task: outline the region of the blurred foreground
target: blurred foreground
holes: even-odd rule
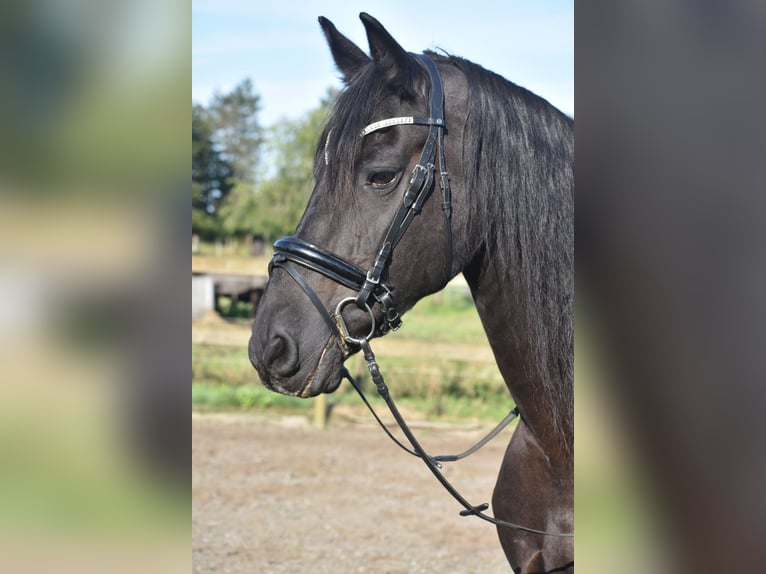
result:
[[[0,15],[0,247],[0,572],[188,572],[189,507],[188,344],[172,331],[188,327],[188,312],[176,315],[188,293],[173,291],[169,261],[187,272],[189,259],[173,254],[173,240],[188,243],[188,207],[178,202],[188,183],[188,109],[190,18],[186,3],[55,1],[4,2]]]
[[[577,559],[581,572],[762,572],[766,559],[766,497],[762,494],[766,478],[766,419],[762,412],[766,391],[763,360],[766,280],[764,261],[766,199],[762,171],[766,129],[766,83],[760,70],[766,47],[766,9],[762,3],[621,2],[612,4],[577,2],[576,163],[576,258],[578,317],[578,367],[583,374],[579,344],[583,332],[591,334],[603,375],[597,385],[589,377],[576,379],[576,473],[587,471],[592,459],[583,457],[595,444],[587,432],[593,405],[601,404],[610,424],[599,433],[618,443],[615,460],[629,461],[628,472],[604,464],[601,479],[612,478],[629,496],[614,500],[607,518],[618,518],[635,532],[617,541],[617,529],[588,521],[595,500],[609,500],[612,492],[576,482]],[[649,567],[637,570],[632,551],[610,566],[603,559],[622,543],[631,542]],[[634,534],[640,528],[651,536],[645,539]]]

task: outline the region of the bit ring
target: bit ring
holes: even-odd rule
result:
[[[350,303],[356,304],[357,300],[353,297],[348,297],[343,299],[337,304],[333,318],[345,342],[360,346],[361,346],[363,338],[355,338],[350,335],[349,330],[342,315],[343,308]],[[371,319],[371,328],[369,333],[363,340],[368,340],[372,338],[375,332],[376,327],[376,323],[373,311],[367,303],[365,303],[364,307]]]

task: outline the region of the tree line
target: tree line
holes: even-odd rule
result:
[[[316,144],[326,121],[335,94],[331,89],[317,107],[298,120],[283,120],[268,128],[262,127],[257,117],[261,108],[260,97],[255,91],[251,80],[245,79],[229,93],[216,92],[207,106],[199,104],[192,105],[192,232],[207,240],[258,236],[270,240],[293,232],[313,188],[313,163]]]

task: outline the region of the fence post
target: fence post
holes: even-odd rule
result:
[[[314,402],[314,427],[322,429],[326,428],[327,418],[327,395],[323,393],[315,397]]]

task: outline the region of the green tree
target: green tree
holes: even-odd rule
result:
[[[213,131],[213,140],[225,160],[229,162],[234,172],[233,177],[240,181],[252,183],[255,179],[255,173],[259,158],[259,150],[263,140],[262,130],[257,117],[260,110],[260,96],[254,92],[252,81],[245,78],[228,94],[215,93],[208,108],[209,117]]]
[[[303,118],[296,121],[286,120],[279,123],[270,130],[268,142],[268,156],[274,158],[273,168],[248,197],[244,209],[247,213],[252,230],[270,240],[292,232],[299,220],[314,186],[313,164],[317,143],[326,122],[335,94],[331,89],[316,110],[311,111]]]
[[[219,233],[220,225],[217,219],[217,207],[226,197],[233,185],[232,178],[234,172],[231,166],[221,155],[215,147],[213,140],[213,129],[208,114],[204,107],[197,105],[193,105],[192,110],[192,231],[201,235],[206,238],[211,238]]]
[[[227,94],[216,92],[207,107],[195,104],[193,108],[192,222],[192,230],[208,239],[223,236],[242,235],[248,233],[248,220],[253,208],[251,204],[260,152],[263,141],[263,132],[257,117],[260,110],[260,96],[254,92],[253,82],[246,78]]]
[[[221,224],[221,230],[226,236],[235,237],[250,236],[261,233],[256,230],[258,217],[257,212],[258,208],[256,200],[255,184],[241,181],[235,180],[233,188],[221,206],[219,212]]]

